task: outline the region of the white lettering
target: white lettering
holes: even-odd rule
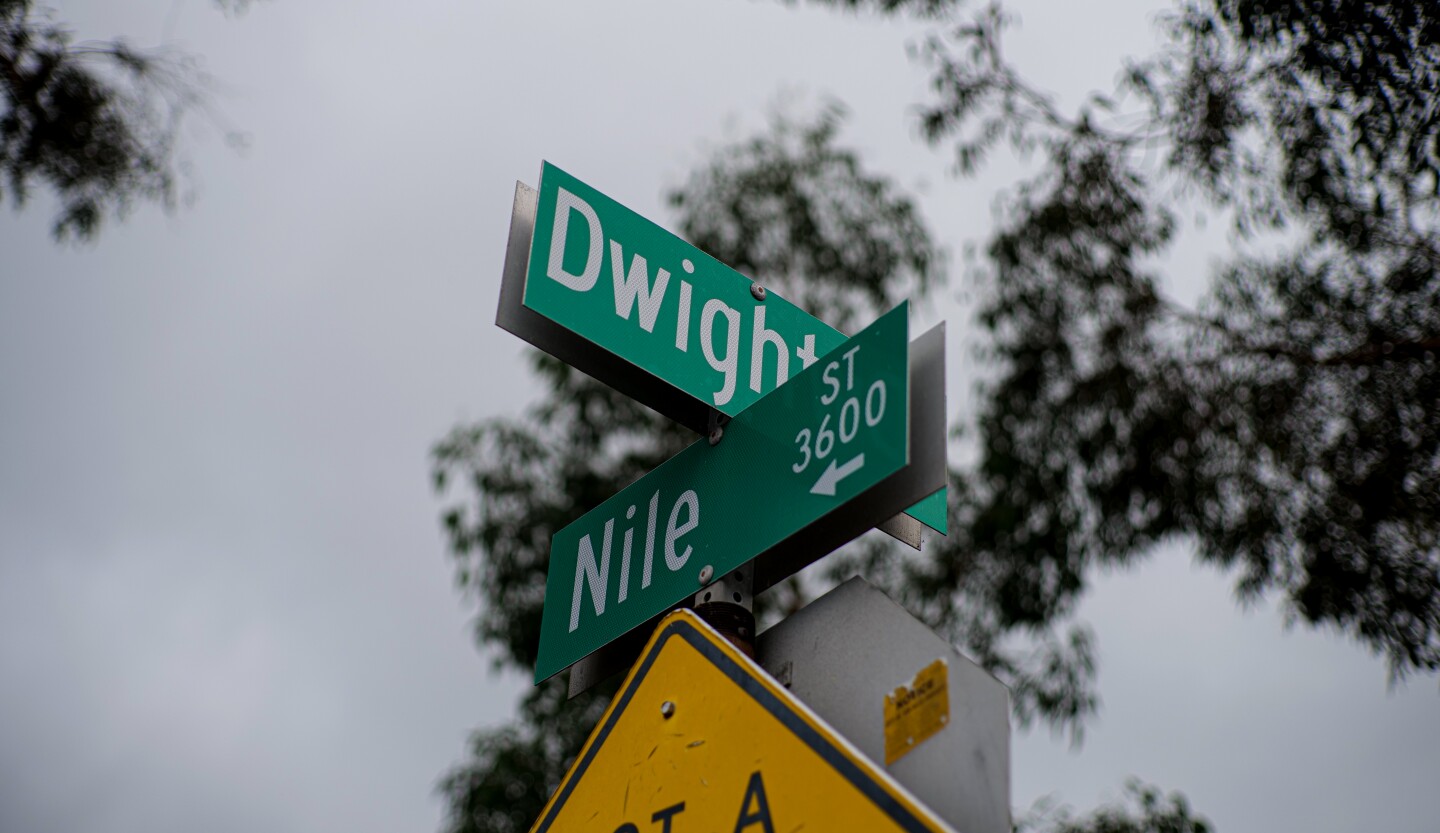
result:
[[[750,386],[757,393],[761,392],[761,386],[763,366],[763,349],[767,343],[775,346],[777,355],[776,376],[776,386],[784,384],[789,375],[789,347],[777,331],[765,327],[767,307],[760,305],[754,308],[752,339]]]
[[[639,324],[647,332],[652,332],[671,274],[663,268],[657,270],[653,292],[649,283],[648,265],[645,257],[639,254],[633,254],[628,274],[624,267],[624,258],[620,244],[612,239],[610,243],[612,259],[612,273],[616,314],[623,319],[629,320],[631,310],[638,296],[639,302]]]
[[[647,527],[641,585],[642,589],[650,587],[652,577],[652,568],[658,508],[659,492],[655,491],[649,503],[649,509],[647,521]]]
[[[617,603],[623,602],[627,599],[633,536],[634,531],[633,527],[625,530],[623,537],[621,568],[618,592]],[[627,520],[633,519],[637,508],[633,505],[628,508],[626,515]]]
[[[547,276],[574,290],[582,292],[590,290],[597,281],[601,265],[602,231],[599,219],[593,208],[571,192],[561,187],[558,192],[550,245]],[[589,250],[584,268],[577,274],[566,272],[563,264],[572,209],[579,212],[589,226]]]
[[[721,389],[714,394],[714,405],[721,406],[728,402],[733,396],[738,368],[738,343],[740,320],[740,313],[717,298],[706,301],[702,310],[700,329],[701,347],[705,358],[712,368],[724,374],[725,378]],[[713,326],[716,315],[723,313],[728,323],[726,344],[728,349],[726,357],[721,358],[716,355],[713,337]]]
[[[830,392],[821,396],[820,401],[822,405],[829,405],[837,398],[840,391],[840,385],[833,372],[839,369],[839,362],[832,361],[827,364],[822,372],[822,381],[831,388]]]
[[[596,615],[603,615],[608,591],[608,575],[614,519],[606,520],[604,529],[601,558],[597,567],[593,545],[590,535],[583,536],[579,544],[575,577],[572,598],[572,608],[568,632],[573,632],[578,628],[581,605],[582,580],[588,589]]]
[[[854,388],[854,357],[860,348],[858,345],[843,353],[843,357],[847,362],[847,379],[846,390],[848,391]]]
[[[692,553],[693,547],[686,545],[682,554],[676,554],[675,545],[678,538],[698,527],[700,510],[698,496],[694,490],[686,490],[677,500],[670,513],[665,535],[664,550],[666,565],[672,572],[682,569]],[[688,518],[684,523],[677,526],[677,519],[682,505],[688,509]]]
[[[882,419],[885,411],[887,391],[883,380],[876,380],[867,391],[865,402],[865,418],[867,426],[874,427]],[[875,405],[877,392],[878,394],[878,405]]]
[[[796,348],[796,355],[801,361],[802,365],[802,369],[807,368],[813,364],[817,359],[815,352],[815,336],[812,334],[806,334],[803,338],[802,345]]]
[[[677,315],[677,326],[675,346],[681,352],[688,352],[691,300],[691,285],[683,279],[680,282],[679,307]],[[689,263],[688,259],[685,263]]]

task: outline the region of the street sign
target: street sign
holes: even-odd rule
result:
[[[681,833],[704,830],[768,833],[797,830],[848,830],[946,833],[951,829],[693,613],[681,610],[665,618],[532,829],[532,833],[587,830],[596,833]]]
[[[732,417],[843,341],[845,337],[772,292],[761,301],[752,295],[753,282],[686,242],[547,162],[542,168],[537,217],[531,246],[524,295],[524,305]]]
[[[535,680],[537,684],[691,596],[713,576],[724,575],[764,555],[751,567],[754,592],[760,592],[943,484],[944,470],[943,391],[943,332],[915,349],[924,359],[913,369],[908,338],[908,304],[902,304],[733,419],[716,445],[703,438],[553,536]],[[912,370],[925,375],[919,384],[912,383]],[[911,391],[925,395],[912,404]]]
[[[518,183],[496,324],[587,374],[704,435],[716,413],[732,417],[845,341],[845,336],[772,291],[759,290],[751,280],[551,164],[544,163],[539,193]],[[940,492],[909,510],[909,515],[943,534],[947,525],[943,483]],[[920,529],[898,521],[886,530],[918,548]]]

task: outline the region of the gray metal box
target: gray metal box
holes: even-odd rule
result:
[[[758,636],[756,646],[758,663],[815,712],[960,833],[1011,833],[1009,691],[999,681],[956,651],[954,647],[872,585],[857,576]],[[949,723],[885,768],[884,698],[939,658],[948,665]]]

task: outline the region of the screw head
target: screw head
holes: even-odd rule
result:
[[[711,446],[717,445],[723,437],[724,433],[724,429],[721,427],[717,427],[712,429],[708,436],[708,441]]]
[[[698,579],[700,584],[703,585],[709,584],[714,575],[714,571],[712,565],[706,565],[700,570]]]
[[[676,708],[673,702],[668,700],[663,702],[659,708],[663,718],[668,719],[674,715]]]
[[[764,301],[767,295],[767,291],[764,286],[758,283],[752,283],[750,290],[753,297],[758,301]]]

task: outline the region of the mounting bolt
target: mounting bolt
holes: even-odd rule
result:
[[[701,586],[706,585],[710,583],[714,573],[713,565],[705,565],[700,571],[698,579]]]
[[[668,719],[674,715],[676,708],[673,702],[668,700],[663,702],[659,708],[663,718]]]
[[[765,301],[767,294],[765,287],[757,282],[758,283],[752,283],[750,290],[753,297],[758,301]]]
[[[711,446],[719,445],[718,444],[724,436],[724,428],[717,426],[711,430],[708,436],[708,441]]]

